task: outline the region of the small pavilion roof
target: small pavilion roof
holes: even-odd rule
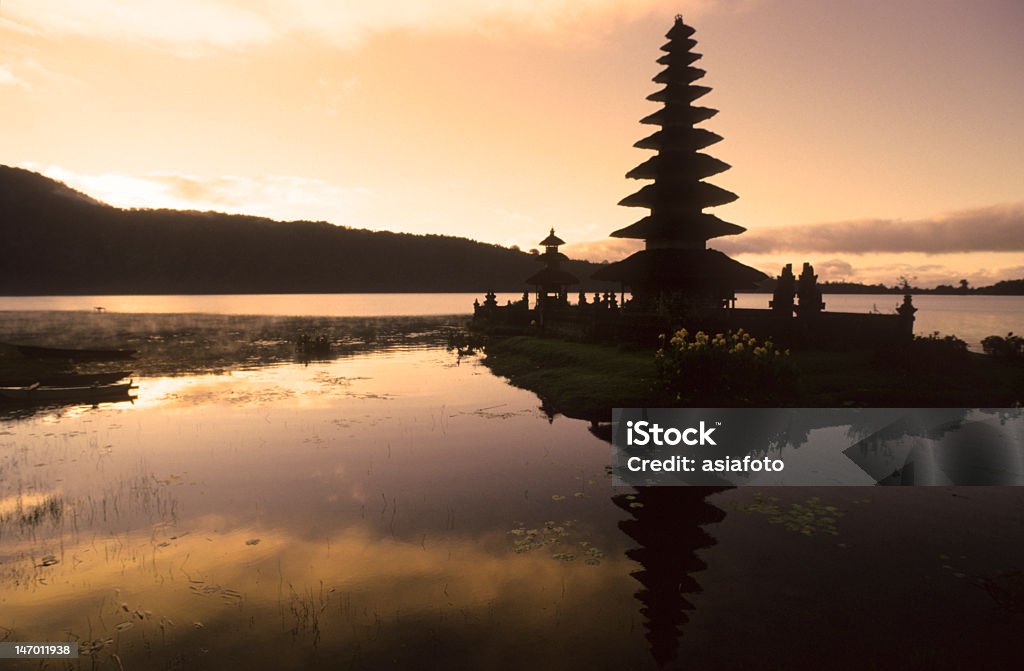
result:
[[[566,244],[565,242],[556,236],[553,228],[552,228],[549,235],[543,240],[538,244],[542,246],[558,246]]]

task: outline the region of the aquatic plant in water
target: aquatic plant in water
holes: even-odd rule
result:
[[[756,493],[753,503],[739,503],[735,506],[738,511],[756,513],[766,515],[770,524],[781,525],[788,530],[809,536],[817,534],[838,535],[837,522],[845,513],[837,507],[823,504],[819,497],[811,497],[802,502],[791,503],[788,507],[780,506],[778,498]]]
[[[551,553],[552,560],[565,562],[573,562],[581,555],[586,565],[597,566],[604,557],[604,553],[586,540],[580,540],[574,543],[570,538],[570,530],[574,525],[574,520],[564,520],[560,525],[553,520],[548,520],[541,527],[527,529],[524,525],[520,525],[507,532],[515,538],[513,545],[513,552],[517,554],[523,554],[546,547],[555,546],[561,551]]]

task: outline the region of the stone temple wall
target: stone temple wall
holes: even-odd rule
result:
[[[902,345],[912,340],[914,318],[896,314],[878,314],[823,312],[802,316],[787,316],[771,310],[755,309],[723,309],[689,317],[670,318],[655,314],[633,313],[619,309],[596,310],[591,306],[564,305],[554,309],[541,310],[515,305],[476,309],[473,325],[479,328],[492,328],[507,332],[521,330],[544,335],[599,342],[624,342],[655,346],[660,335],[673,333],[680,328],[686,328],[691,334],[701,330],[710,335],[743,329],[760,339],[771,338],[778,346],[816,350],[875,350]]]

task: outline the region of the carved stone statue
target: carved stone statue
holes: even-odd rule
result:
[[[825,310],[825,304],[822,300],[822,293],[817,283],[817,275],[814,274],[814,270],[810,263],[805,262],[798,282],[797,294],[799,301],[796,311],[799,316],[809,316]]]
[[[769,303],[769,307],[775,311],[788,317],[792,316],[794,308],[794,299],[796,291],[796,278],[793,273],[792,264],[786,264],[781,273],[778,277],[772,300]]]

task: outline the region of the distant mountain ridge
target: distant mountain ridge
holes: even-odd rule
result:
[[[24,169],[0,166],[0,249],[4,250],[0,271],[0,295],[99,294],[406,292],[448,292],[523,291],[531,288],[522,281],[539,269],[541,261],[529,253],[457,237],[372,231],[307,221],[281,222],[254,216],[175,210],[125,210],[107,205],[52,179]],[[564,267],[581,279],[586,290],[613,290],[618,287],[588,279],[599,265],[583,261],[569,261]]]

